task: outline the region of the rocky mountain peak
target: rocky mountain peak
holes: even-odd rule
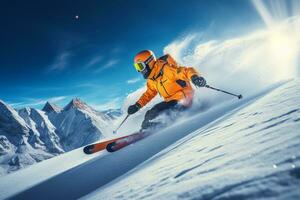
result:
[[[43,111],[47,113],[53,112],[58,113],[62,110],[61,108],[54,104],[47,101],[45,105],[42,110]]]
[[[80,99],[78,98],[73,98],[70,102],[64,109],[64,110],[68,110],[72,108],[79,108],[77,109],[85,110],[89,108],[89,106],[84,102]]]

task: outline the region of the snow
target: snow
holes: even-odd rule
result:
[[[11,106],[7,105],[2,101],[0,99],[0,112],[1,126],[0,133],[3,134],[7,134],[8,131],[11,134],[17,135],[18,134],[23,133],[26,135],[30,134],[29,133],[28,127],[26,123],[25,122]]]
[[[60,174],[81,164],[98,157],[101,152],[94,155],[85,155],[82,150],[81,148],[66,153],[44,161],[35,165],[33,165],[24,169],[8,175],[0,178],[0,199],[5,199],[20,192],[28,189],[45,181],[50,180],[54,177]]]
[[[270,147],[293,138],[293,142],[287,142],[286,146],[279,145],[274,151],[283,150],[294,152],[294,161],[289,166],[295,165],[294,170],[298,169],[298,154],[295,150],[297,142],[293,129],[288,125],[278,123],[279,128],[278,133],[264,137],[259,137],[266,131],[261,127],[270,126],[273,122],[263,122],[273,118],[280,121],[284,120],[277,117],[293,109],[299,102],[300,80],[290,82],[274,90],[279,84],[269,88],[256,95],[241,101],[236,100],[213,108],[205,112],[186,119],[172,126],[137,143],[112,154],[104,151],[94,155],[84,155],[81,148],[42,162],[10,175],[1,178],[0,183],[1,192],[0,199],[11,197],[18,199],[46,198],[50,199],[59,198],[79,198],[89,194],[85,199],[105,199],[120,198],[124,199],[131,198],[143,198],[149,194],[149,198],[166,198],[173,194],[174,199],[181,195],[201,196],[203,188],[211,188],[205,190],[213,195],[224,187],[230,187],[237,182],[244,180],[266,175],[266,171],[271,168],[274,172],[273,164],[278,165],[277,170],[283,170],[285,165],[280,159],[288,159],[286,151],[279,158],[276,154],[272,155],[277,159],[269,164],[267,158],[273,158],[268,153],[274,150]],[[289,115],[283,115],[289,118],[293,117],[290,123],[297,127],[299,119],[299,112],[295,111]],[[290,133],[286,138],[276,138],[285,130],[280,126],[287,126]],[[240,168],[239,176],[236,176],[235,168]],[[267,138],[271,141],[270,145],[265,146],[268,142],[263,143]],[[246,135],[254,131],[261,134]],[[275,108],[278,112],[269,112]],[[278,104],[278,102],[286,102],[286,104]],[[272,101],[276,96],[277,102]],[[258,125],[252,126],[255,121]],[[259,159],[264,158],[265,163]],[[260,153],[263,149],[266,153]],[[227,180],[229,176],[233,180]],[[265,151],[269,146],[269,151]],[[200,178],[205,178],[203,182]]]
[[[86,196],[82,199],[195,199],[222,199],[263,198],[272,197],[278,199],[296,199],[300,197],[299,187],[300,183],[299,177],[300,155],[299,151],[300,143],[299,129],[300,125],[300,80],[288,83],[246,106],[242,107],[195,131],[162,151],[133,169],[128,173],[114,181]],[[184,131],[186,127],[182,126],[176,131]],[[175,134],[168,129],[168,134]],[[201,118],[198,119],[201,125]]]
[[[63,153],[64,151],[60,145],[59,137],[58,137],[56,133],[55,134],[56,129],[52,123],[50,121],[45,113],[36,109],[30,108],[26,108],[19,110],[19,114],[26,122],[32,130],[34,133],[35,137],[37,141],[32,141],[31,144],[33,146],[39,148],[38,146],[42,146],[45,145],[45,147],[42,147],[43,150],[48,151],[51,153],[58,154]]]

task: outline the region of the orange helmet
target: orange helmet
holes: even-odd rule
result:
[[[137,54],[136,55],[134,58],[134,63],[136,63],[143,62],[147,64],[151,62],[152,60],[156,60],[154,53],[150,50],[144,50],[142,51]]]
[[[138,72],[140,72],[143,74],[144,78],[147,78],[150,74],[153,67],[153,65],[156,60],[156,58],[154,54],[151,50],[144,50],[140,52],[134,57],[134,66]]]

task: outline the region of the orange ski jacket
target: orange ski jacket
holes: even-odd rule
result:
[[[147,80],[147,89],[139,99],[137,102],[142,107],[152,100],[158,93],[166,102],[174,100],[180,101],[183,105],[188,106],[192,105],[192,100],[194,95],[194,91],[192,87],[190,82],[193,75],[199,75],[195,69],[191,67],[178,66],[174,64],[166,62],[166,61],[158,59],[154,64],[151,72]]]

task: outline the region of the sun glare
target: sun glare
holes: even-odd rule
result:
[[[270,57],[277,66],[280,66],[276,70],[278,73],[286,75],[286,77],[294,76],[297,74],[297,70],[299,63],[299,55],[300,51],[299,38],[300,32],[299,21],[293,21],[293,17],[299,15],[300,13],[295,13],[300,11],[300,1],[271,0],[267,1],[257,0],[252,0],[252,2],[257,11],[266,25],[268,29],[268,33],[269,41],[268,40],[269,47]],[[293,7],[292,12],[288,11],[287,7]]]
[[[275,31],[277,30],[273,31],[270,31],[269,36],[269,40],[270,50],[274,58],[285,60],[288,60],[296,55],[297,46],[295,42],[297,40],[290,34],[285,32]]]
[[[297,39],[292,34],[285,32],[277,30],[271,30],[268,34],[269,38],[268,42],[269,46],[269,51],[270,53],[269,58],[273,60],[274,66],[278,66],[273,70],[276,70],[276,74],[286,78],[293,77],[295,76],[297,67],[298,50],[297,43],[296,44]]]

